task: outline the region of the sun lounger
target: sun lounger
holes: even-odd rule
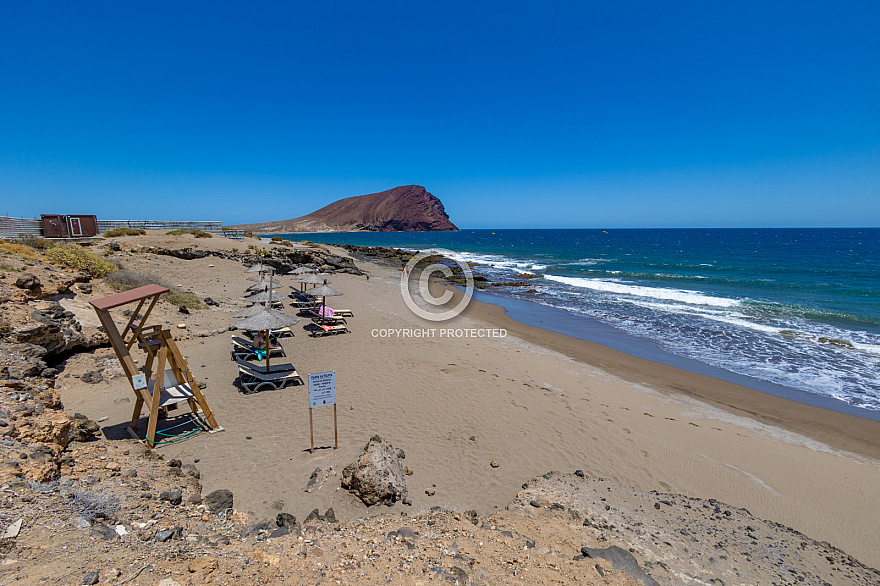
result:
[[[296,370],[293,364],[289,363],[282,363],[280,364],[271,364],[269,370],[270,373],[275,373],[295,371]],[[257,370],[265,374],[266,370],[265,364],[255,364],[242,359],[236,359],[237,366],[239,366]]]
[[[239,364],[238,368],[239,372],[239,381],[246,394],[249,394],[265,390],[279,390],[290,385],[301,385],[305,383],[295,370],[287,370],[279,372],[275,372],[265,373],[256,368]]]
[[[333,309],[334,313],[334,316],[347,317],[353,317],[353,313],[351,309]]]
[[[256,354],[251,341],[243,338],[232,336],[231,339],[232,341],[231,360],[242,359],[246,360],[252,358],[256,358]],[[286,355],[282,347],[271,349],[270,357],[285,357]]]
[[[310,335],[313,337],[322,337],[330,335],[335,335],[343,333],[350,333],[345,325],[320,325],[316,324],[318,328],[312,330]]]
[[[345,318],[335,316],[331,317],[322,317],[315,315],[310,316],[313,323],[320,325],[336,325],[347,324]]]

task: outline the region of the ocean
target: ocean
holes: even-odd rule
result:
[[[281,236],[296,240],[437,251],[456,259],[480,264],[478,271],[492,279],[523,280],[516,275],[532,275],[527,287],[492,287],[492,292],[506,298],[530,301],[590,319],[575,323],[600,324],[634,340],[648,341],[670,355],[815,397],[832,399],[857,410],[870,410],[873,419],[880,409],[880,229],[742,229],[498,230],[406,233],[312,233]]]

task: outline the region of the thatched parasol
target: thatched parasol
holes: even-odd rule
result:
[[[319,285],[323,285],[327,283],[325,279],[315,274],[307,274],[296,279],[302,284],[302,291],[304,291],[307,284]]]
[[[325,296],[340,296],[344,294],[340,291],[335,289],[325,284],[309,290],[306,294],[310,296],[317,297],[319,296],[323,299],[321,304],[325,309],[325,310],[320,313],[321,317],[321,322],[323,325],[326,311],[326,307]]]
[[[290,272],[292,273],[291,274],[297,275],[307,273],[312,273],[316,270],[315,269],[302,266]]]
[[[242,329],[254,331],[265,330],[264,337],[266,345],[266,373],[269,374],[270,370],[270,365],[271,345],[269,339],[270,330],[291,326],[299,322],[299,318],[287,315],[279,312],[266,309],[253,316],[245,318],[235,323],[235,326]]]
[[[265,311],[273,312],[278,313],[282,315],[286,315],[280,311],[268,308],[264,305],[260,303],[256,303],[244,309],[232,317],[241,318],[251,317]]]
[[[281,287],[281,285],[276,283],[271,283],[271,281],[261,281],[248,287],[246,291],[267,291],[270,287],[273,289],[277,289]]]
[[[242,298],[250,302],[259,302],[263,303],[268,302],[279,301],[281,297],[278,293],[268,290],[267,290],[248,297]]]
[[[272,267],[263,264],[261,259],[260,263],[253,265],[247,269],[246,269],[245,273],[252,273],[257,272],[262,273],[271,271]]]

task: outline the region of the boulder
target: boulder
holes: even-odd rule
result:
[[[84,415],[80,413],[75,413],[70,422],[69,439],[73,441],[85,442],[101,429],[97,423],[89,419]]]
[[[80,379],[83,382],[91,384],[95,384],[99,383],[103,381],[103,375],[98,371],[88,371],[82,375]]]
[[[15,286],[22,289],[33,289],[41,287],[41,283],[39,279],[34,275],[29,273],[25,273],[17,279],[15,283]]]
[[[211,512],[218,513],[233,508],[233,493],[226,489],[219,489],[212,492],[203,498],[203,503]]]
[[[404,455],[402,450],[395,448],[379,436],[373,436],[366,445],[363,453],[356,463],[349,464],[342,472],[342,487],[347,489],[369,506],[381,503],[389,506],[399,500],[403,500],[407,495],[402,459]]]

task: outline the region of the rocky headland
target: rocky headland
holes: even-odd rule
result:
[[[307,215],[287,220],[238,225],[230,227],[256,233],[270,233],[356,231],[457,231],[458,229],[450,220],[441,201],[419,185],[397,186],[386,191],[341,199]]]

